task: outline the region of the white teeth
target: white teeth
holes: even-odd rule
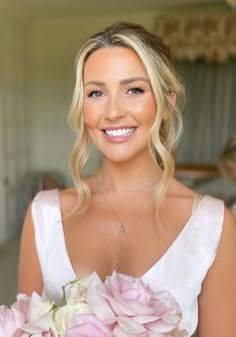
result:
[[[105,130],[105,133],[108,135],[112,137],[121,136],[128,136],[132,134],[135,130],[135,128],[126,128],[128,129],[123,129],[109,130]]]

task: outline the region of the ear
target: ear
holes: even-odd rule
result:
[[[169,96],[170,101],[173,107],[174,105],[175,107],[177,96],[175,92],[171,92]]]
[[[171,92],[169,95],[169,100],[170,104],[168,108],[166,110],[163,117],[163,120],[166,121],[169,119],[171,112],[176,103],[177,96],[175,92]]]

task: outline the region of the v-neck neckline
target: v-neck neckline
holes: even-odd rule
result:
[[[191,224],[198,215],[201,210],[203,202],[207,196],[203,195],[197,206],[194,211],[190,216],[185,224],[181,230],[173,241],[167,249],[153,265],[145,272],[139,277],[140,279],[144,278],[154,269],[159,265],[161,264],[164,259],[168,257],[181,240],[184,235],[188,230]],[[74,276],[74,278],[79,279],[83,277],[83,276],[80,277],[75,271],[69,255],[65,238],[65,234],[64,229],[62,218],[62,213],[60,203],[59,190],[57,190],[57,194],[58,210],[60,218],[59,220],[60,230],[61,237],[64,250],[64,255],[69,267],[70,267],[71,271]]]

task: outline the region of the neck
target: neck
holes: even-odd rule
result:
[[[161,168],[157,166],[153,159],[149,155],[146,159],[138,160],[133,159],[132,161],[118,162],[112,162],[106,159],[104,159],[102,164],[96,175],[99,181],[103,186],[107,188],[112,189],[119,191],[133,191],[147,187],[153,183],[157,182],[161,176],[162,172]]]

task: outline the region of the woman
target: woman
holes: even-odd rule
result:
[[[220,161],[221,167],[227,176],[232,182],[236,182],[236,137],[230,137],[226,143],[225,147],[220,157]],[[234,215],[236,216],[236,190],[235,192],[235,196],[230,198],[232,199],[227,203]]]
[[[173,178],[174,162],[172,157],[182,128],[182,118],[175,102],[183,96],[183,89],[177,79],[171,62],[169,50],[158,37],[148,32],[139,25],[121,23],[112,25],[89,39],[82,47],[78,55],[76,67],[76,82],[70,117],[70,123],[78,136],[71,155],[71,165],[75,186],[63,191],[41,192],[34,200],[27,213],[22,236],[19,277],[19,291],[29,294],[34,290],[56,301],[61,297],[61,285],[77,277],[81,277],[95,270],[102,279],[111,274],[113,270],[140,278],[155,290],[169,290],[176,298],[183,312],[181,326],[189,337],[195,330],[198,322],[198,337],[234,337],[236,328],[236,225],[231,213],[223,207],[223,202],[207,196],[200,196]],[[101,166],[93,176],[84,179],[81,172],[89,156],[89,144],[89,137],[104,157]]]

